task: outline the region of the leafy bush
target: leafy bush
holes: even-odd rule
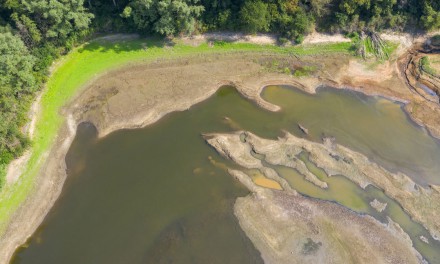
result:
[[[242,27],[246,32],[254,34],[258,32],[265,32],[269,30],[269,18],[268,5],[260,0],[249,0],[246,1],[239,14]]]
[[[283,37],[279,37],[278,40],[279,45],[285,45],[291,41],[287,38]]]

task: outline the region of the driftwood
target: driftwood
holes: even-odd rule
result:
[[[303,126],[302,125],[298,123],[298,126],[301,131],[305,134],[308,135],[309,133],[308,129]]]

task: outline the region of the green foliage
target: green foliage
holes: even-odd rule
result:
[[[244,5],[240,11],[240,20],[242,24],[242,28],[247,32],[254,34],[258,32],[265,32],[269,30],[269,18],[268,5],[260,0],[247,0]]]
[[[284,37],[280,37],[279,39],[278,37],[278,41],[279,45],[286,45],[289,41],[289,39]]]
[[[434,30],[440,28],[440,2],[428,0],[410,0],[406,1],[388,0],[341,0],[332,2],[337,4],[333,9],[334,14],[334,19],[331,18],[331,14],[327,14],[327,29],[351,31],[358,31],[367,29],[376,31],[388,28],[396,30],[402,30],[409,27],[420,27],[427,30]]]
[[[310,66],[305,66],[295,69],[293,76],[294,75],[296,77],[301,77],[308,76],[314,72],[315,70],[316,72],[316,67]]]
[[[198,5],[198,0],[133,0],[125,8],[122,13],[122,17],[132,20],[135,26],[140,30],[157,33],[167,36],[173,36],[181,33],[185,34],[189,34],[194,32],[196,28],[196,19],[200,16],[204,9],[204,6]]]
[[[201,0],[201,4],[206,8],[202,15],[202,21],[208,30],[236,30],[240,29],[241,25],[239,15],[240,10],[244,4],[246,0]]]
[[[40,31],[39,31],[35,22],[25,15],[23,13],[20,17],[17,13],[13,13],[11,17],[13,21],[14,21],[23,41],[25,42],[28,47],[30,47],[34,46],[40,42],[42,38]]]
[[[342,29],[350,31],[358,30],[362,30],[365,28],[376,30],[382,29],[390,26],[391,19],[396,27],[397,20],[393,19],[393,12],[397,7],[397,0],[342,0],[339,4],[336,13],[337,23]]]
[[[8,0],[0,3],[0,14],[4,14],[6,26],[0,28],[0,181],[2,181],[6,166],[11,160],[22,154],[25,148],[29,145],[29,141],[22,131],[27,119],[27,114],[35,92],[39,89],[46,80],[49,66],[59,54],[71,48],[79,37],[87,31],[93,15],[87,12],[83,5],[83,0]]]
[[[259,32],[270,32],[277,33],[283,38],[289,40],[294,40],[298,43],[302,43],[303,35],[309,31],[315,19],[314,15],[318,17],[324,16],[328,11],[326,6],[330,0],[309,0],[305,1],[291,0],[272,0],[268,1],[256,0],[220,0],[210,1],[206,0],[201,2],[205,7],[205,12],[202,17],[207,29],[216,30],[216,29],[241,30],[253,34]]]
[[[437,7],[437,9],[434,9],[434,4],[431,4],[427,1],[426,0],[423,6],[423,15],[421,18],[421,23],[424,28],[428,30],[432,30],[440,28],[440,11]],[[438,6],[439,5],[437,1],[437,6]]]
[[[31,95],[35,88],[35,81],[33,67],[35,63],[35,57],[30,54],[23,42],[19,37],[13,35],[9,32],[4,33],[0,33],[0,166],[4,166],[21,154],[28,143],[20,129],[26,120],[24,113],[27,108]]]
[[[250,33],[265,32],[277,33],[283,37],[300,43],[304,35],[315,25],[318,30],[342,32],[349,32],[366,30],[379,31],[383,29],[403,30],[409,28],[420,27],[426,30],[440,29],[440,2],[429,0],[256,0],[31,0],[3,0],[0,10],[0,25],[12,22],[26,45],[30,47],[49,41],[59,46],[70,43],[83,35],[89,29],[92,17],[88,10],[92,11],[95,17],[92,28],[98,32],[134,31],[172,36],[180,34],[189,34],[199,30],[243,30]]]
[[[365,59],[368,57],[374,56],[377,59],[382,61],[388,59],[392,53],[397,47],[397,45],[392,43],[387,42],[381,39],[377,33],[373,32],[363,32],[360,37],[358,33],[354,32],[348,35],[352,40],[352,50],[354,50],[357,55],[362,57]]]
[[[13,11],[12,17],[22,36],[25,39],[34,43],[38,43],[43,37],[46,41],[50,41],[59,45],[64,45],[69,39],[78,37],[78,33],[88,29],[90,23],[93,16],[85,9],[83,0],[35,0],[31,1],[23,0],[8,0],[7,7]]]
[[[15,36],[10,33],[0,33],[0,90],[0,95],[8,94],[6,91],[11,90],[9,94],[18,93],[26,91],[30,92],[34,89],[35,81],[33,74],[33,67],[35,63],[35,59],[29,52],[27,48],[19,37]]]
[[[129,23],[121,16],[121,12],[123,12],[123,8],[128,4],[129,0],[84,0],[84,4],[90,12],[94,14],[94,18],[90,27],[95,31],[102,33],[127,32],[133,32],[137,30],[133,25]]]
[[[429,59],[427,56],[425,56],[420,59],[419,66],[422,72],[425,72],[429,74],[430,75],[434,76],[438,76],[438,74],[436,70],[432,68],[430,64]]]

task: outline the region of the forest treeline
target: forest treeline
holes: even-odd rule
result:
[[[281,41],[301,42],[304,35],[313,29],[325,32],[334,32],[349,33],[364,31],[375,32],[387,29],[398,31],[413,31],[434,30],[440,28],[440,1],[428,0],[245,0],[0,0],[0,187],[6,165],[13,159],[20,155],[30,142],[21,131],[27,120],[26,114],[36,91],[42,87],[48,75],[48,70],[54,59],[70,50],[86,37],[98,32],[133,32],[161,35],[167,37],[214,31],[238,31],[250,33],[269,32],[277,34]]]

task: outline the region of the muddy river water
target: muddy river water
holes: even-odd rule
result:
[[[309,140],[320,141],[323,135],[335,137],[337,142],[362,153],[389,170],[404,172],[420,185],[440,184],[440,144],[423,129],[409,120],[401,105],[382,98],[366,96],[356,92],[323,88],[314,96],[289,87],[270,86],[265,88],[262,95],[265,100],[282,107],[280,112],[269,112],[244,99],[232,87],[224,87],[208,100],[192,107],[187,111],[168,114],[158,122],[142,129],[117,131],[98,140],[95,128],[89,124],[82,124],[66,158],[68,177],[61,196],[36,233],[16,253],[11,263],[262,263],[260,255],[241,229],[233,213],[233,204],[237,197],[247,195],[247,191],[225,171],[224,166],[237,167],[224,159],[205,143],[202,133],[248,130],[261,137],[272,138],[282,135],[282,129],[298,136],[305,136],[298,127],[298,122],[309,130]],[[360,213],[369,214],[383,222],[389,217],[402,226],[412,239],[417,250],[432,263],[440,262],[440,244],[432,239],[423,227],[413,222],[397,203],[385,196],[381,190],[371,186],[363,190],[343,176],[328,177],[309,161],[309,169],[329,185],[329,189],[325,191],[304,180],[302,176],[292,169],[280,166],[274,168],[291,186],[307,196],[334,201]],[[375,198],[389,204],[381,214],[370,207],[369,202]],[[421,242],[420,236],[426,237],[430,243]],[[305,152],[300,158],[308,161]]]

